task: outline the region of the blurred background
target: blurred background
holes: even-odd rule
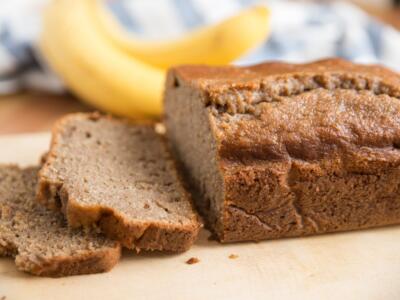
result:
[[[256,63],[267,60],[283,60],[293,62],[303,62],[331,56],[339,56],[356,62],[381,64],[400,72],[400,1],[396,0],[303,1],[267,0],[260,1],[252,0],[156,0],[152,1],[138,0],[107,0],[104,5],[126,31],[140,39],[153,41],[175,39],[192,30],[216,23],[240,12],[245,8],[258,4],[268,7],[271,12],[269,23],[270,28],[268,36],[264,42],[236,59],[232,62],[239,65]],[[50,64],[38,45],[43,26],[42,14],[49,0],[14,0],[0,2],[0,134],[26,133],[49,130],[56,119],[66,113],[93,110],[93,106],[79,100],[86,93],[75,93],[60,73]],[[73,62],[65,61],[67,66]]]

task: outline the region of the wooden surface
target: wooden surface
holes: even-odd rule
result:
[[[190,251],[177,255],[151,253],[136,254],[131,251],[124,252],[121,262],[109,273],[55,279],[39,278],[17,271],[11,258],[0,258],[0,299],[14,300],[25,299],[34,300],[93,299],[97,300],[104,299],[188,299],[192,300],[203,299],[305,299],[309,300],[316,299],[371,299],[400,299],[400,226],[304,238],[287,239],[254,243],[246,243],[222,245],[214,241],[208,241],[209,232],[202,230],[200,238]],[[48,148],[50,134],[27,135],[0,137],[0,163],[14,162],[24,165],[36,163],[40,155]],[[185,263],[191,256],[201,260],[196,264],[189,265]],[[234,259],[228,258],[232,254],[238,257]]]
[[[56,119],[60,116],[66,113],[90,109],[79,102],[71,96],[54,96],[50,95],[27,92],[22,94],[10,96],[0,97],[0,134],[6,134],[26,132],[33,132],[49,130]],[[390,10],[378,9],[374,7],[362,7],[368,12],[385,22],[390,24],[400,29],[400,9],[396,10]]]
[[[28,92],[20,94],[0,97],[0,134],[8,134],[28,132],[49,131],[56,119],[67,113],[81,111],[86,111],[90,109],[70,95],[53,95],[35,92]]]

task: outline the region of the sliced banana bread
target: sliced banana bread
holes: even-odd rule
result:
[[[54,277],[103,272],[110,270],[118,261],[120,256],[120,245],[98,234],[84,233],[80,231],[70,231],[67,226],[64,217],[61,213],[48,210],[35,201],[35,195],[37,183],[38,168],[21,169],[15,166],[0,166],[0,256],[13,256],[18,269],[37,275]]]
[[[97,226],[107,235],[118,240],[127,248],[180,252],[188,249],[196,239],[200,226],[197,214],[194,210],[188,193],[184,189],[162,136],[157,133],[152,125],[134,125],[125,120],[121,120],[94,114],[73,114],[62,119],[54,128],[51,146],[45,163],[40,172],[38,195],[38,200],[52,209],[62,208],[71,227],[89,226]]]
[[[267,63],[249,67],[225,67],[183,66],[170,70],[167,81],[165,101],[167,135],[177,156],[181,161],[193,186],[201,197],[196,201],[209,225],[223,242],[267,239],[356,229],[400,223],[400,76],[382,67],[357,65],[338,59],[329,59],[309,64],[299,65],[279,63]]]

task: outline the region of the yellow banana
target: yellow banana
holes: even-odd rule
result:
[[[58,0],[52,2],[45,13],[43,30],[40,42],[41,49],[50,64],[54,69],[65,81],[70,89],[83,99],[96,107],[115,114],[138,118],[158,116],[161,112],[161,99],[165,76],[164,71],[150,66],[128,55],[122,51],[118,51],[96,27],[87,1],[77,0]]]
[[[225,20],[218,24],[196,30],[174,41],[163,41],[159,42],[145,41],[136,38],[131,34],[127,33],[119,24],[105,6],[103,1],[89,0],[92,7],[92,11],[99,26],[110,39],[117,45],[133,56],[154,66],[162,68],[167,68],[172,65],[183,64],[208,64],[215,65],[228,64],[242,55],[247,51],[252,48],[263,42],[267,36],[269,31],[269,12],[267,8],[259,6],[248,9],[243,11],[239,14]]]
[[[53,0],[45,12],[42,33],[39,46],[50,65],[65,82],[70,89],[82,99],[100,109],[119,115],[136,118],[158,117],[162,110],[162,94],[165,78],[165,68],[178,63],[201,63],[220,64],[227,63],[264,38],[266,32],[267,10],[260,8],[254,8],[216,26],[195,32],[177,41],[160,43],[142,42],[132,39],[127,39],[122,43],[119,38],[125,39],[125,34],[117,35],[113,33],[116,27],[106,21],[112,19],[101,11],[94,0]],[[120,46],[126,42],[126,47]]]

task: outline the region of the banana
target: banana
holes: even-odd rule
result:
[[[268,34],[269,30],[269,10],[263,6],[258,6],[245,10],[234,16],[225,20],[218,24],[196,30],[174,41],[163,41],[159,42],[145,41],[135,38],[134,35],[127,33],[119,24],[105,6],[103,1],[89,0],[94,14],[94,18],[98,25],[110,39],[118,46],[132,56],[150,64],[162,68],[167,68],[172,65],[183,64],[203,64],[218,65],[227,64],[238,58],[246,52],[264,41]]]
[[[42,53],[52,69],[64,80],[66,84],[79,98],[100,109],[114,114],[138,119],[159,117],[162,111],[162,96],[165,79],[165,68],[178,63],[197,63],[220,64],[228,63],[248,49],[263,40],[267,32],[267,10],[260,8],[253,8],[218,25],[191,33],[179,40],[168,42],[143,42],[129,37],[114,25],[112,19],[95,0],[52,0],[46,10],[43,19],[43,28],[39,43]]]
[[[161,100],[165,77],[165,72],[144,63],[115,48],[100,32],[93,21],[88,2],[81,0],[58,0],[51,2],[44,15],[44,24],[39,46],[50,65],[60,76],[74,93],[94,106],[114,114],[137,118],[158,117],[161,112]]]

